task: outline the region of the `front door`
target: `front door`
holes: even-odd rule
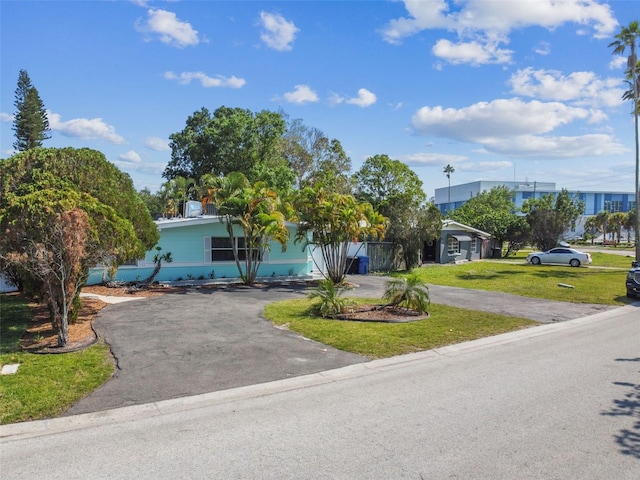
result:
[[[424,243],[423,256],[423,262],[436,262],[437,240],[429,240]]]

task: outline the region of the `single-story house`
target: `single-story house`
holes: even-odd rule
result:
[[[126,281],[144,280],[151,274],[155,266],[153,259],[157,253],[163,254],[171,252],[171,263],[163,262],[156,281],[207,280],[240,278],[234,258],[232,248],[225,224],[221,221],[221,217],[213,215],[202,215],[194,217],[156,220],[156,224],[160,233],[158,245],[162,250],[150,250],[144,258],[120,266],[113,278],[109,278],[108,270],[104,268],[91,269],[87,285],[99,284],[107,280]],[[296,223],[287,222],[286,226],[291,234],[284,253],[279,242],[272,242],[270,251],[265,252],[258,273],[258,278],[297,277],[311,277],[313,264],[310,251],[301,244],[295,244],[294,239],[297,227]],[[236,240],[241,247],[243,240],[242,232],[238,228]],[[245,265],[241,258],[241,265]]]
[[[445,220],[444,219],[440,239],[431,241],[425,243],[423,254],[423,263],[439,263],[441,264],[452,263],[465,260],[470,261],[484,258],[488,258],[492,256],[491,245],[491,235],[488,233],[452,220]]]

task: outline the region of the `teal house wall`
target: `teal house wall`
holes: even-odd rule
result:
[[[234,260],[212,260],[212,237],[228,238],[225,224],[216,216],[202,216],[194,218],[160,220],[156,222],[160,235],[158,244],[161,248],[161,253],[171,252],[172,262],[168,263],[164,262],[156,280],[162,282],[171,282],[187,280],[204,280],[237,279],[240,275]],[[290,236],[284,253],[280,244],[276,242],[271,242],[271,249],[264,254],[258,273],[258,278],[299,277],[310,277],[313,264],[309,249],[300,244],[294,244],[294,238],[297,226],[295,223],[286,223]],[[145,280],[154,269],[153,257],[159,252],[153,250],[148,252],[145,257],[132,264],[123,265],[119,267],[114,277],[110,278],[105,268],[95,268],[91,270],[87,284],[92,285],[101,283],[108,280],[127,281]],[[242,236],[241,230],[236,230],[237,235]]]

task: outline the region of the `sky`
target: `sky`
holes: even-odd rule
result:
[[[622,102],[626,56],[613,55],[609,45],[622,27],[640,18],[638,0],[430,0],[382,1],[0,1],[0,147],[2,159],[12,155],[15,138],[12,130],[15,94],[19,70],[26,69],[46,108],[51,131],[43,146],[97,149],[133,179],[136,188],[157,191],[165,180],[162,174],[171,157],[168,136],[184,129],[188,117],[205,106],[211,112],[221,106],[282,112],[340,141],[356,172],[368,157],[383,154],[407,164],[421,179],[428,198],[449,183],[442,169],[452,165],[451,185],[481,180],[529,182],[555,182],[558,188],[583,191],[634,192],[635,166],[634,126],[630,102]]]

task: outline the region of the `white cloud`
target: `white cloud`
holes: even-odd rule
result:
[[[430,135],[437,135],[462,141],[481,142],[487,138],[504,138],[516,135],[537,134],[549,132],[558,127],[569,123],[577,119],[586,119],[589,115],[588,110],[569,106],[556,102],[543,103],[538,101],[525,102],[516,98],[511,99],[498,99],[491,102],[480,102],[464,108],[458,109],[426,106],[418,110],[412,118],[412,125],[418,133]]]
[[[74,119],[67,121],[62,121],[60,115],[47,111],[50,129],[53,131],[57,131],[66,136],[75,137],[86,140],[98,139],[107,141],[116,144],[122,144],[126,143],[124,139],[121,135],[117,134],[114,127],[105,123],[101,118],[88,119],[82,118]]]
[[[126,162],[135,163],[139,163],[141,162],[141,158],[139,154],[133,150],[131,150],[127,152],[118,156],[119,159]]]
[[[148,17],[146,23],[142,24],[138,21],[136,25],[137,30],[144,33],[157,34],[162,42],[172,46],[181,48],[188,46],[197,45],[200,41],[197,30],[193,29],[190,23],[179,20],[175,13],[160,9],[149,9],[147,13]]]
[[[365,88],[358,89],[358,96],[350,98],[334,93],[330,97],[330,103],[334,105],[345,103],[359,106],[363,108],[370,106],[376,103],[377,99],[376,95]]]
[[[260,36],[261,40],[270,48],[280,51],[287,51],[292,50],[292,45],[299,30],[293,23],[288,21],[280,15],[261,11],[260,16],[261,24],[263,31]]]
[[[614,70],[620,69],[622,68],[626,69],[627,65],[627,57],[626,57],[622,55],[614,55],[609,65],[609,69]]]
[[[377,99],[376,95],[370,91],[364,88],[360,88],[358,91],[358,96],[350,99],[346,99],[346,103],[356,105],[363,108],[370,106],[376,103]]]
[[[455,31],[458,37],[458,42],[442,39],[437,42],[433,49],[435,55],[458,64],[467,61],[474,64],[489,63],[506,63],[510,61],[510,51],[499,48],[500,44],[508,42],[508,34],[514,30],[532,27],[541,27],[551,30],[568,23],[576,24],[581,29],[577,34],[582,34],[585,28],[590,28],[595,38],[605,38],[610,36],[618,25],[609,5],[590,0],[527,0],[509,1],[463,0],[405,0],[404,4],[409,16],[391,20],[380,32],[384,40],[393,44],[400,44],[403,38],[416,34],[424,30],[437,29]],[[538,53],[544,54],[546,48],[537,48]],[[479,54],[481,58],[473,58],[472,52]]]
[[[193,80],[199,81],[203,87],[207,88],[218,87],[240,88],[247,83],[244,79],[233,76],[229,77],[225,77],[221,75],[216,75],[215,77],[211,77],[202,72],[183,72],[178,75],[171,71],[169,71],[164,73],[164,78],[170,80],[175,80],[182,84],[188,84]]]
[[[13,122],[15,118],[16,117],[12,114],[8,114],[4,112],[0,112],[0,121],[5,122]]]
[[[592,134],[577,136],[557,136],[545,135],[560,127],[577,120],[598,120],[602,118],[601,112],[570,106],[557,102],[523,101],[517,98],[482,102],[460,109],[427,106],[418,110],[412,118],[412,126],[418,134],[439,136],[462,142],[479,144],[485,151],[520,157],[567,158],[596,155],[611,155],[623,152],[625,148],[610,134]]]
[[[295,85],[294,91],[285,93],[283,96],[286,101],[292,103],[298,104],[302,104],[310,102],[317,102],[319,99],[316,93],[307,85]]]
[[[541,41],[533,48],[534,52],[540,55],[545,56],[549,54],[551,50],[551,47],[549,43],[545,41]]]
[[[445,154],[439,153],[415,153],[413,154],[398,156],[397,158],[410,166],[416,167],[429,166],[436,166],[450,164],[467,160],[468,157],[460,155]]]
[[[166,151],[170,150],[169,144],[167,140],[157,137],[147,137],[145,141],[145,146],[150,149],[156,151]]]
[[[613,78],[601,79],[593,72],[574,72],[567,76],[558,71],[552,70],[536,70],[529,68],[519,70],[512,75],[508,82],[516,95],[520,95],[554,101],[570,102],[578,106],[596,106],[615,107],[623,103],[621,97],[624,91],[622,87],[622,80]]]
[[[475,66],[485,64],[499,64],[511,62],[512,50],[499,48],[500,39],[495,39],[489,42],[488,40],[452,43],[450,40],[442,39],[437,41],[432,50],[434,55],[447,61],[454,64],[468,63]]]
[[[492,142],[485,142],[484,146],[488,151],[520,157],[543,158],[582,158],[592,156],[612,156],[627,152],[628,148],[618,142],[613,136],[605,134],[590,134],[578,136],[544,136],[526,135],[513,137]]]

